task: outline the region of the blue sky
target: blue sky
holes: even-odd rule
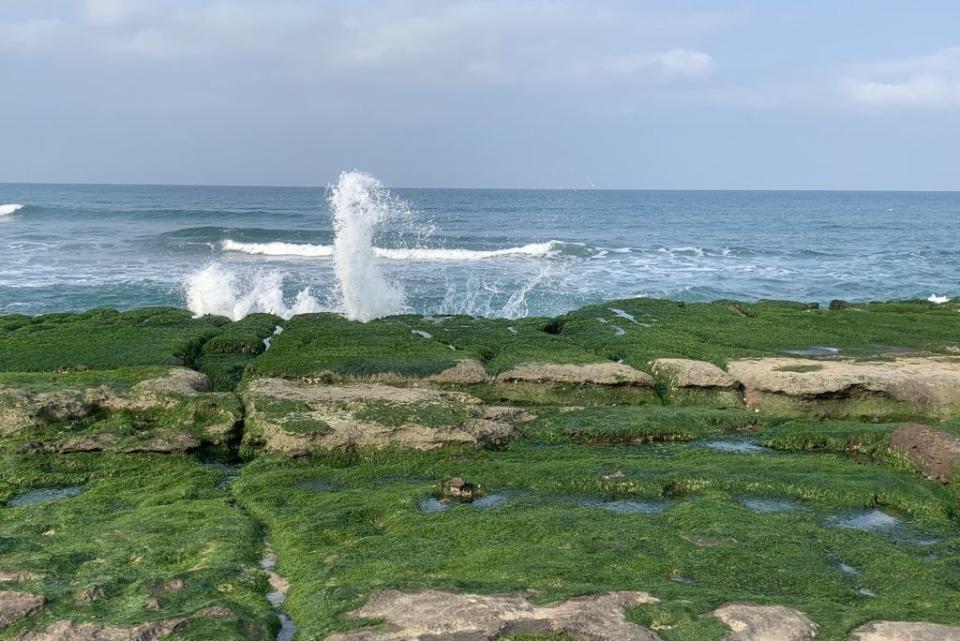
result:
[[[5,0],[0,6],[0,181],[326,185],[343,169],[362,168],[394,186],[696,188],[960,189],[960,4],[955,1],[661,2],[594,0]]]

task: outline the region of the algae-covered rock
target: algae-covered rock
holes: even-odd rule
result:
[[[848,640],[852,641],[960,641],[960,627],[918,622],[901,622],[879,621],[866,624],[855,629]]]
[[[204,393],[209,387],[209,379],[201,373],[183,368],[134,368],[80,373],[16,373],[0,374],[0,448],[25,452],[47,452],[66,453],[110,450],[136,452],[168,452],[195,449],[203,444],[222,445],[231,439],[241,416],[239,400],[230,393]]]
[[[792,358],[770,358],[735,360],[728,363],[728,371],[744,386],[747,406],[758,409],[785,412],[813,411],[831,416],[852,416],[945,415],[960,408],[960,359],[948,357],[908,357],[887,361],[815,360]]]
[[[731,629],[730,633],[724,637],[725,641],[808,641],[816,637],[819,626],[802,613],[794,609],[781,606],[767,606],[734,603],[725,605],[713,611],[711,615],[719,619]]]
[[[649,630],[628,620],[624,611],[640,605],[658,603],[658,599],[644,592],[611,592],[575,598],[550,606],[535,606],[525,596],[465,594],[432,590],[411,593],[390,590],[375,593],[364,606],[348,615],[350,619],[383,619],[387,630],[367,629],[330,635],[326,641],[395,641],[414,639],[494,641],[511,631],[532,635],[564,635],[579,639],[598,641],[659,641],[659,637]]]
[[[295,454],[353,446],[376,447],[394,446],[404,448],[427,450],[450,444],[481,445],[501,443],[513,437],[512,414],[499,411],[488,414],[477,398],[464,393],[366,383],[332,386],[267,378],[250,380],[242,392],[247,414],[244,440],[247,445],[262,446],[274,451]]]

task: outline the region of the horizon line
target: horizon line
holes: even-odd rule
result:
[[[385,185],[386,189],[399,190],[475,190],[498,191],[614,191],[683,192],[801,192],[822,193],[826,192],[895,193],[959,193],[960,188],[833,188],[811,187],[609,187],[537,187],[455,186],[395,186]],[[0,186],[60,186],[127,187],[185,187],[218,188],[280,189],[328,189],[333,184],[321,185],[268,184],[190,183],[110,182],[6,181],[0,182]]]

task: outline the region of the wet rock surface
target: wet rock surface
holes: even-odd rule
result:
[[[651,631],[627,620],[625,610],[639,605],[658,603],[657,599],[644,592],[613,592],[571,599],[551,606],[536,607],[525,596],[463,594],[431,590],[411,593],[388,590],[374,594],[364,606],[348,615],[350,619],[383,619],[387,630],[363,629],[353,632],[329,635],[326,641],[390,641],[413,640],[455,641],[461,639],[490,641],[513,634],[558,634],[591,641],[659,641],[659,637]]]

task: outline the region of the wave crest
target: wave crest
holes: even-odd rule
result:
[[[386,248],[374,247],[373,252],[376,257],[390,260],[433,261],[474,261],[511,256],[536,258],[541,257],[554,257],[562,254],[564,246],[568,244],[562,241],[551,240],[544,242],[493,250],[475,250],[456,248]],[[230,251],[263,256],[321,258],[333,257],[333,245],[278,242],[254,243],[240,242],[228,239],[221,242],[220,246],[223,251]]]
[[[24,208],[26,206],[22,204],[0,204],[0,216],[10,215]]]

